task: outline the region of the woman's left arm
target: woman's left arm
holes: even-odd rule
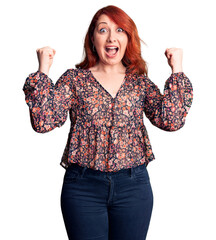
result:
[[[161,94],[159,89],[151,80],[146,77],[145,82],[146,87],[144,107],[144,111],[147,117],[151,122],[155,126],[166,131],[175,131],[179,129],[184,126],[186,117],[190,108],[192,104],[193,96],[193,88],[191,83],[189,79],[182,70],[182,49],[171,48],[166,50],[165,55],[167,56],[168,62],[172,69],[172,74],[167,80],[165,84],[164,91],[164,95]]]

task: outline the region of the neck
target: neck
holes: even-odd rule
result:
[[[94,71],[103,72],[107,74],[112,73],[125,73],[126,69],[126,67],[121,63],[113,65],[110,65],[104,64],[101,62],[99,62],[99,63],[95,65],[94,69],[96,70]]]

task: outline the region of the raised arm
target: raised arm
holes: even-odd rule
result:
[[[178,72],[176,73],[172,73],[170,77],[166,81],[164,89],[164,94],[162,95],[159,89],[151,80],[146,77],[145,81],[146,87],[144,108],[144,112],[151,122],[154,125],[163,130],[170,131],[175,131],[181,128],[185,123],[185,119],[191,106],[193,98],[193,90],[192,85],[190,81],[186,75],[182,72]]]
[[[27,78],[23,87],[23,90],[25,94],[25,98],[26,102],[29,107],[32,126],[35,131],[41,133],[49,132],[55,128],[63,125],[67,118],[68,111],[71,107],[76,108],[76,93],[75,88],[73,84],[73,71],[69,69],[57,80],[55,86],[51,79],[45,73],[38,71],[30,74]]]
[[[192,85],[190,81],[183,71],[182,66],[183,50],[179,48],[167,48],[165,52],[168,62],[172,70],[172,74],[167,80],[165,84],[163,96],[160,91],[156,85],[152,81],[146,77],[145,80],[146,88],[145,103],[144,110],[146,115],[152,123],[154,125],[164,130],[169,131],[175,131],[181,128],[185,123],[185,119],[191,106],[193,98],[193,90]]]

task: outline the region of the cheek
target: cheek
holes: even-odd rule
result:
[[[123,37],[121,43],[122,41],[122,47],[125,52],[128,42],[128,39],[124,37],[124,39]]]
[[[97,33],[94,37],[94,42],[95,46],[101,47],[101,45],[102,47],[104,43],[104,39],[103,36],[97,35]]]
[[[103,44],[101,42],[97,42],[96,44],[95,42],[95,46],[97,50],[98,55],[102,55],[104,50]]]
[[[122,44],[122,49],[124,53],[125,53],[127,46],[127,41]]]

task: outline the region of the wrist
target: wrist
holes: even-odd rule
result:
[[[49,69],[45,67],[40,67],[39,66],[38,71],[42,72],[47,75],[49,74]]]
[[[183,72],[183,68],[181,67],[173,67],[172,69],[172,73],[174,73]]]

